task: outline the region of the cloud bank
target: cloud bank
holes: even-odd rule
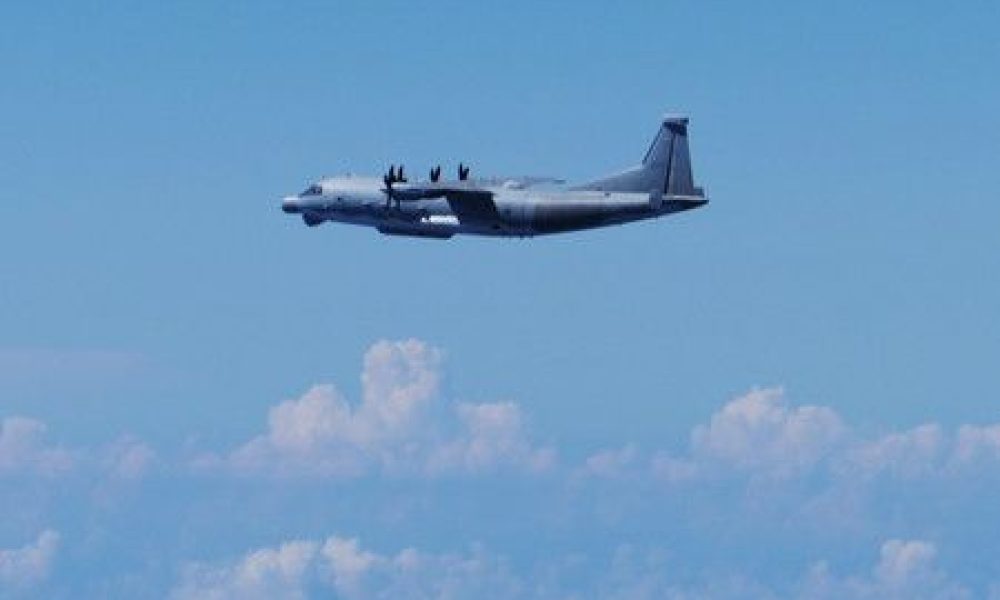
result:
[[[442,351],[413,339],[376,342],[363,357],[360,398],[352,402],[332,384],[311,385],[301,396],[272,405],[261,433],[227,450],[160,453],[133,435],[87,449],[60,444],[39,420],[13,415],[0,421],[0,498],[8,508],[7,549],[0,550],[0,583],[22,597],[35,590],[80,589],[70,575],[61,580],[59,564],[113,549],[123,555],[103,581],[95,572],[89,595],[103,595],[120,581],[178,598],[330,597],[519,598],[950,598],[985,597],[1000,590],[989,574],[1000,569],[992,531],[1000,516],[989,500],[1000,494],[1000,424],[924,425],[880,432],[848,421],[833,407],[793,403],[781,387],[754,389],[727,402],[691,428],[685,443],[642,448],[632,440],[578,454],[537,441],[523,407],[509,400],[474,403],[442,395]],[[34,535],[40,524],[59,524],[23,546],[23,535]],[[984,567],[961,559],[973,550]],[[359,534],[389,550],[362,545]],[[323,536],[346,528],[355,534]]]
[[[478,545],[461,553],[431,553],[410,547],[389,554],[363,548],[358,538],[332,536],[322,540],[296,540],[250,551],[238,560],[219,565],[188,563],[170,595],[174,600],[202,598],[231,599],[334,597],[349,599],[408,597],[433,599],[466,598],[500,599],[565,597],[572,598],[686,599],[693,598],[778,598],[860,600],[893,599],[959,600],[973,597],[969,589],[954,581],[936,562],[937,547],[928,541],[891,539],[881,543],[875,563],[866,571],[839,576],[827,561],[818,561],[794,578],[776,585],[735,572],[719,572],[687,582],[673,576],[668,551],[620,545],[603,561],[579,555],[553,556],[522,571],[513,568],[509,560]]]
[[[710,417],[708,422],[692,428],[688,452],[680,455],[658,450],[646,457],[641,456],[634,444],[596,451],[585,460],[583,472],[594,477],[613,477],[640,470],[671,483],[735,476],[788,481],[813,477],[818,474],[841,480],[869,480],[886,477],[905,480],[914,480],[947,477],[958,478],[1000,474],[1000,425],[962,425],[950,430],[937,423],[927,423],[909,429],[867,436],[845,422],[834,409],[821,406],[790,406],[783,388],[753,389],[727,403]]]

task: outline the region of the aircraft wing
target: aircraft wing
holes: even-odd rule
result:
[[[519,190],[542,184],[563,184],[567,182],[564,179],[546,176],[513,176],[511,177],[493,177],[481,178],[474,180],[479,184]]]
[[[565,179],[545,176],[521,176],[508,178],[504,180],[504,186],[513,189],[522,189],[542,184],[554,184],[559,185],[567,183]]]
[[[463,223],[488,224],[496,223],[500,218],[493,196],[492,192],[478,189],[454,189],[447,191],[444,195],[456,217]]]
[[[424,182],[396,184],[390,188],[391,195],[395,200],[408,201],[445,197],[451,194],[457,195],[470,194],[491,194],[490,191],[470,181],[449,181],[445,182]]]

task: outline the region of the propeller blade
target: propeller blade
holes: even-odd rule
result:
[[[407,181],[404,174],[404,168],[401,164],[399,170],[398,175],[398,179],[399,181],[404,183]]]

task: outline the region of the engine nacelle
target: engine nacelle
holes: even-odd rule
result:
[[[309,212],[302,214],[302,218],[305,224],[310,227],[314,227],[319,225],[323,223],[325,219],[322,217]]]

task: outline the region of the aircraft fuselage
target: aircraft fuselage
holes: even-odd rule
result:
[[[656,199],[649,193],[546,190],[520,190],[489,188],[495,209],[477,211],[475,215],[465,215],[462,207],[444,197],[410,200],[396,202],[388,200],[380,180],[372,178],[345,177],[328,179],[321,182],[322,193],[286,198],[282,206],[286,212],[300,213],[307,224],[316,225],[328,221],[375,227],[382,233],[447,239],[458,233],[505,237],[525,237],[605,226],[652,218],[696,207],[704,202],[699,198],[681,200],[666,198]]]

